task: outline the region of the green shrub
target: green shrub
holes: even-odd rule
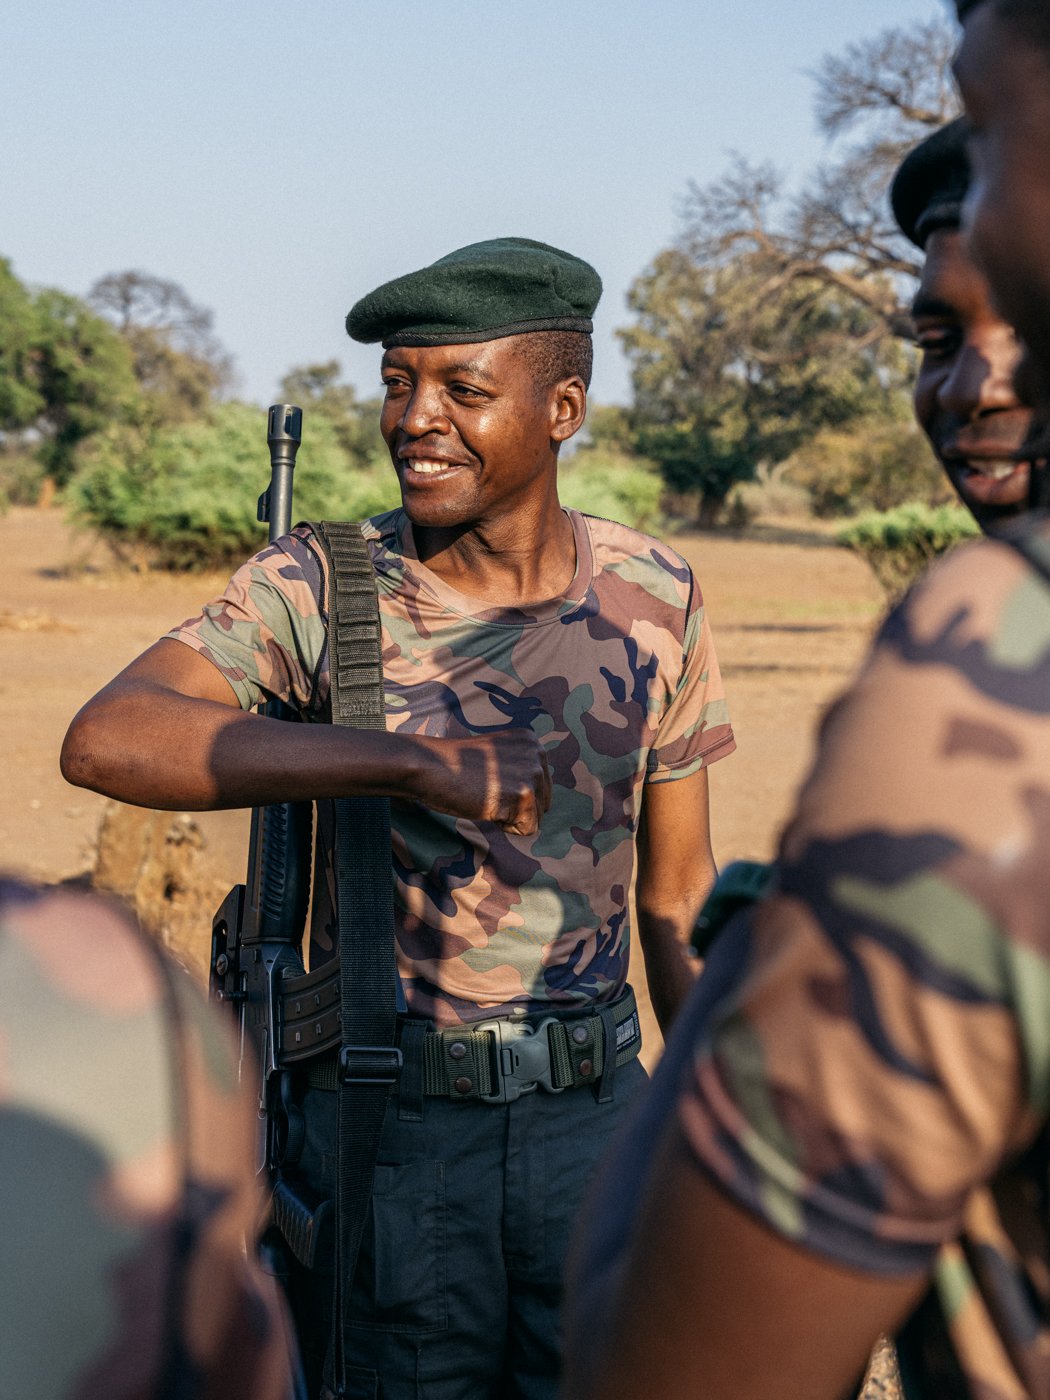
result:
[[[605,448],[582,448],[560,466],[558,487],[560,499],[565,506],[622,523],[641,530],[652,530],[661,524],[660,500],[663,489],[661,478],[647,461]]]
[[[14,449],[0,450],[0,512],[17,505],[27,506],[39,503],[44,486],[46,470],[38,457],[15,447]]]
[[[101,533],[123,557],[146,558],[168,568],[224,566],[258,549],[265,540],[265,528],[256,521],[256,500],[269,481],[265,413],[249,405],[229,403],[217,406],[206,420],[159,428],[119,424],[102,431],[85,449],[66,496],[75,519]],[[308,422],[296,465],[293,521],[323,518],[359,519],[398,504],[399,492],[392,468],[374,465],[362,470],[354,467],[338,441],[334,428],[319,414]]]
[[[65,494],[75,520],[105,536],[121,558],[173,568],[223,567],[258,549],[266,533],[256,519],[256,501],[269,480],[265,413],[246,404],[219,404],[206,419],[176,425],[112,424],[82,448],[77,471]],[[388,459],[373,450],[366,466],[354,465],[328,416],[316,412],[309,417],[296,465],[293,519],[358,519],[390,509],[401,501],[397,481]],[[661,480],[648,463],[611,450],[585,448],[564,462],[558,482],[564,504],[643,529],[660,523]]]
[[[961,541],[979,534],[979,529],[970,513],[958,505],[929,506],[912,501],[891,511],[865,515],[837,533],[837,542],[854,549],[864,556],[880,583],[891,597],[899,597],[935,557]]]
[[[934,506],[950,500],[951,490],[927,443],[912,420],[872,416],[841,428],[823,429],[785,462],[783,471],[786,478],[809,491],[814,515],[823,518],[853,514],[865,508],[884,512],[918,499]]]

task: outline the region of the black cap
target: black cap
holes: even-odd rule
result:
[[[938,228],[956,228],[960,225],[962,205],[970,182],[970,166],[967,151],[967,124],[965,118],[958,118],[926,138],[905,157],[893,180],[890,191],[890,200],[894,217],[905,236],[919,248],[924,248],[928,238]]]

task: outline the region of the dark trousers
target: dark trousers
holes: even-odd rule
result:
[[[560,1311],[565,1251],[594,1170],[646,1073],[637,1060],[617,1070],[614,1101],[602,1105],[588,1086],[553,1095],[538,1089],[507,1105],[429,1097],[408,1105],[393,1097],[387,1110],[378,1159],[372,1205],[354,1286],[348,1347],[354,1400],[555,1400],[560,1364]],[[333,1194],[335,1171],[335,1094],[314,1088],[305,1095],[307,1138],[301,1165],[305,1178],[325,1196]],[[306,1303],[297,1308],[300,1334],[314,1393],[329,1336],[331,1277],[318,1274],[309,1279]]]

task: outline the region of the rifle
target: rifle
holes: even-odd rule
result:
[[[340,952],[338,962],[305,973],[301,950],[309,898],[313,814],[311,803],[281,803],[253,810],[247,881],[231,890],[213,919],[211,986],[215,999],[233,1005],[240,1029],[241,1073],[259,1082],[257,1168],[272,1186],[272,1224],[258,1248],[270,1272],[283,1281],[297,1321],[296,1268],[312,1272],[323,1257],[334,1262],[332,1336],[328,1356],[333,1381],[323,1393],[345,1396],[347,1300],[368,1207],[386,1101],[402,1067],[394,1016],[406,1004],[395,966],[390,873],[389,799],[359,798],[336,800],[336,864]],[[382,729],[384,721],[379,617],[371,564],[359,528],[322,523],[316,527],[331,564],[332,723]],[[337,1183],[333,1200],[317,1200],[295,1171],[306,1129],[291,1077],[296,1067],[328,1050],[338,1050]],[[301,436],[301,409],[277,404],[269,410],[270,486],[259,499],[259,519],[268,521],[270,543],[290,529],[293,468]],[[264,714],[288,721],[299,718],[288,706],[272,700],[263,707]],[[306,1396],[304,1373],[297,1375],[296,1400]]]
[[[310,892],[313,810],[309,802],[283,803],[252,810],[246,883],[233,886],[213,918],[210,985],[212,997],[234,1009],[239,1028],[240,1076],[259,1086],[256,1174],[265,1174],[273,1191],[276,1216],[280,1191],[284,1214],[302,1222],[309,1232],[311,1212],[280,1179],[280,1167],[301,1129],[301,1118],[292,1101],[287,1068],[281,1065],[281,994],[305,977],[302,949]],[[271,481],[258,500],[258,520],[268,523],[270,543],[291,529],[293,468],[301,439],[302,409],[280,403],[269,408],[267,441],[270,449]],[[269,1228],[258,1246],[265,1269],[287,1285],[289,1273],[285,1242],[277,1231]],[[284,703],[272,699],[259,709],[268,716],[292,722],[299,717]],[[294,1377],[294,1400],[306,1400],[306,1381],[300,1364]]]
[[[241,1077],[258,1079],[260,1128],[257,1144],[256,1172],[275,1173],[284,1154],[287,1128],[280,1061],[280,994],[287,979],[305,975],[301,949],[309,900],[313,818],[312,804],[286,802],[252,810],[246,883],[232,887],[212,921],[211,995],[235,1008],[240,1032]],[[258,501],[258,520],[268,523],[270,543],[290,530],[294,463],[301,440],[302,411],[297,406],[280,404],[269,408],[267,440],[271,458],[271,481]],[[268,717],[292,721],[298,716],[283,702],[272,700],[259,708]]]

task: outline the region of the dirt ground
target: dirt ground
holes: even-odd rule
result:
[[[79,706],[144,648],[222,589],[224,576],[138,574],[117,570],[103,548],[70,531],[60,511],[15,509],[0,518],[0,550],[5,580],[0,602],[0,770],[4,775],[0,808],[0,867],[48,881],[94,872],[96,883],[134,898],[142,915],[199,975],[204,972],[211,912],[230,885],[244,878],[248,814],[237,812],[150,818],[66,785],[58,770],[58,753],[66,725]],[[738,750],[711,770],[713,836],[717,861],[769,857],[812,756],[815,727],[826,705],[843,689],[884,609],[883,595],[864,562],[816,530],[768,527],[741,536],[685,535],[672,539],[700,578],[725,679]],[[865,1395],[893,1397],[892,1350],[881,1351]],[[646,1060],[656,1061],[660,1044],[637,968],[646,1024]]]
[[[104,799],[66,786],[57,769],[57,755],[66,724],[81,704],[135,655],[223,586],[221,575],[134,574],[113,569],[104,551],[68,529],[59,510],[13,509],[0,519],[0,549],[5,579],[0,601],[0,759],[5,777],[0,824],[0,858],[7,868],[46,879],[66,878],[92,861]],[[714,839],[717,859],[767,856],[811,755],[815,721],[855,667],[882,609],[882,596],[865,564],[815,533],[766,531],[766,537],[679,536],[673,541],[695,568],[702,583],[727,687],[739,751],[711,770]],[[201,816],[208,867],[224,880],[243,877],[246,816],[240,812]]]

